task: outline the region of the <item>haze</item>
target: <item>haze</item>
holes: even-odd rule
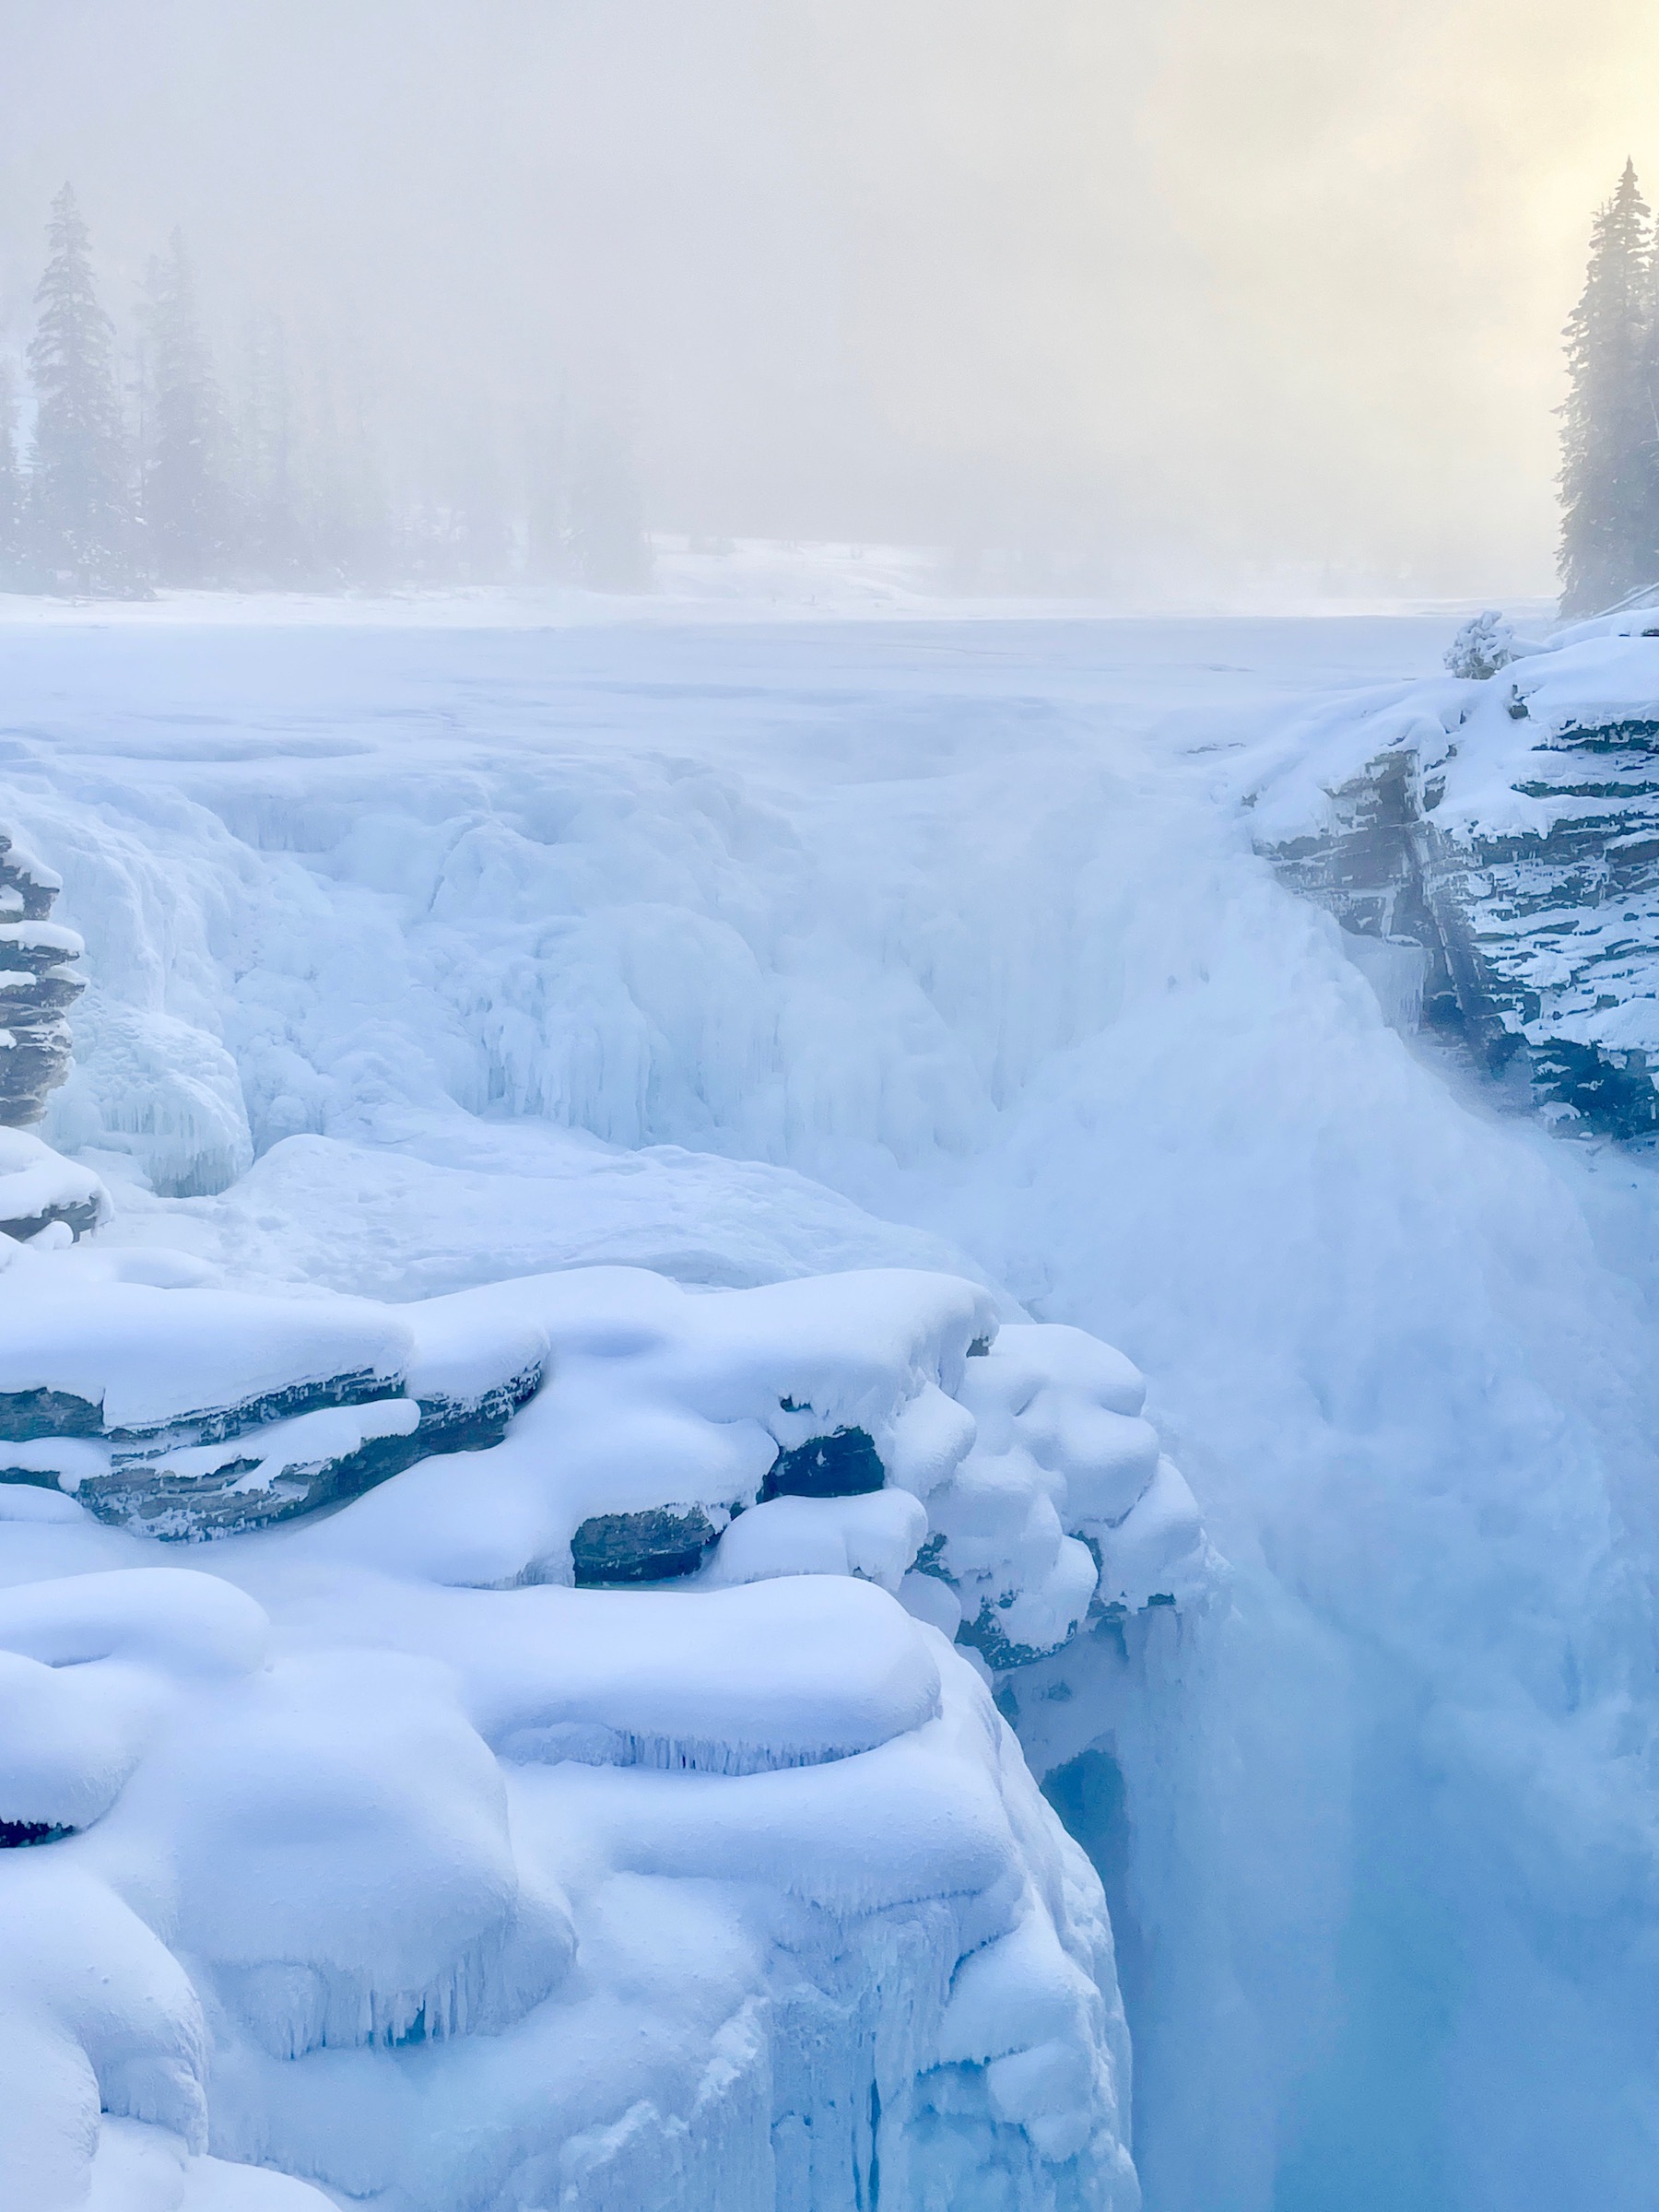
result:
[[[1659,14],[1640,0],[1448,6],[1430,0],[6,0],[0,296],[8,348],[25,342],[48,198],[67,176],[82,195],[110,307],[124,316],[146,258],[178,223],[191,241],[216,333],[267,304],[350,356],[389,445],[474,459],[505,420],[554,392],[606,417],[632,445],[649,521],[657,531],[897,540],[1007,551],[1144,598],[1338,591],[1512,594],[1551,588],[1560,328],[1580,283],[1589,217],[1629,152],[1659,190]]]

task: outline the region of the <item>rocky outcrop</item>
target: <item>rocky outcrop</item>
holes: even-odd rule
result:
[[[1289,885],[1326,905],[1358,945],[1360,964],[1376,979],[1392,956],[1418,955],[1424,1024],[1462,1039],[1484,1070],[1523,1069],[1541,1109],[1567,1126],[1628,1139],[1659,1129],[1659,616],[1649,610],[1578,630],[1481,680],[1435,679],[1328,729],[1292,767],[1265,784],[1257,798],[1257,843]]]
[[[784,1496],[828,1498],[868,1494],[883,1488],[886,1473],[871,1435],[861,1427],[847,1427],[782,1452],[766,1477],[760,1492],[763,1501]]]
[[[41,1119],[49,1093],[65,1080],[70,1065],[71,1039],[65,1014],[85,987],[74,966],[85,947],[76,933],[49,919],[62,878],[0,830],[0,1128],[26,1128]]]
[[[717,1508],[667,1505],[638,1512],[592,1515],[579,1525],[571,1539],[573,1579],[577,1588],[599,1588],[654,1583],[690,1576],[700,1569],[732,1517]]]
[[[112,1210],[109,1196],[100,1178],[83,1165],[62,1158],[36,1137],[22,1130],[0,1128],[0,1234],[26,1241],[53,1228],[76,1238],[109,1219]]]
[[[424,1458],[492,1447],[541,1382],[547,1347],[539,1333],[507,1327],[487,1350],[447,1343],[441,1300],[423,1312],[424,1330],[355,1300],[297,1301],[204,1288],[159,1289],[142,1282],[43,1283],[25,1312],[12,1311],[0,1353],[0,1480],[66,1490],[100,1519],[156,1537],[191,1540],[242,1532],[347,1500]]]
[[[0,830],[0,1235],[27,1241],[53,1229],[77,1238],[108,1218],[111,1204],[101,1182],[91,1171],[61,1158],[26,1130],[43,1115],[49,1095],[69,1074],[72,1037],[65,1015],[85,986],[75,967],[84,947],[78,935],[49,918],[62,883],[57,875]]]

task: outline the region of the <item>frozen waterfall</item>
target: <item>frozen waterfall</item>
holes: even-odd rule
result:
[[[0,1648],[47,1840],[0,1864],[0,2038],[41,2065],[10,2094],[65,2097],[29,2202],[121,2212],[301,2212],[324,2190],[392,2212],[695,2205],[874,2211],[1124,2212],[1138,2185],[1149,2212],[1646,2212],[1657,2135],[1652,1957],[1659,1947],[1659,1760],[1653,1626],[1659,1473],[1658,1184],[1644,1153],[1558,1139],[1390,1022],[1331,918],[1276,882],[1240,802],[1310,701],[1359,700],[1436,665],[1443,621],[706,620],[671,604],[626,626],[392,608],[199,620],[180,602],[106,618],[6,619],[0,817],[64,878],[59,912],[87,943],[75,1068],[41,1133],[109,1187],[116,1215],[70,1252],[29,1250],[0,1284],[44,1314],[48,1278],[162,1299],[276,1300],[364,1340],[348,1438],[280,1437],[249,1474],[201,1429],[168,1442],[170,1472],[295,1481],[432,1418],[397,1310],[476,1298],[553,1360],[537,1396],[324,1515],[171,1547],[90,1508],[123,1441],[86,1425],[61,1475],[0,1486]],[[675,1507],[699,1590],[595,1597],[757,1624],[683,1660],[709,1726],[653,1715],[676,1666],[552,1707],[499,1620],[527,1620],[580,1688],[579,1526]],[[729,1651],[782,1652],[795,1632],[849,1649],[846,1736],[747,1735]],[[860,1431],[877,1488],[749,1503],[779,1454]],[[86,1577],[114,1610],[62,1660],[28,1605]],[[261,1744],[314,1773],[319,1845],[285,1847]],[[369,1871],[394,1831],[421,1936],[407,1942]],[[609,2087],[563,2065],[560,2027],[640,2058]],[[767,1616],[782,1571],[836,1589],[822,1620]],[[66,1850],[82,1902],[48,1940],[35,1893]],[[396,2153],[422,2108],[450,2148],[417,2190]],[[856,1269],[911,1288],[777,1317]],[[627,1446],[606,1458],[609,1361],[629,1363]],[[468,1407],[530,1369],[491,1338]],[[1148,1378],[1146,1417],[1115,1389],[1094,1338]],[[126,1589],[161,1571],[182,1578],[156,1621]],[[569,2125],[556,2156],[538,2112],[554,2072]],[[579,1328],[571,1270],[611,1283]],[[80,2197],[72,2144],[96,2146],[99,2195]],[[814,2068],[835,2138],[806,2140]],[[165,1810],[183,1790],[207,1808],[186,1836]],[[771,2110],[794,2126],[755,2165]],[[698,1745],[748,1745],[714,1772]]]

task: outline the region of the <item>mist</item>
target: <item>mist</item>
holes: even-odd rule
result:
[[[1659,18],[1636,0],[1556,6],[1206,0],[1037,0],[1018,8],[980,0],[725,0],[561,5],[212,0],[11,2],[0,185],[0,311],[8,351],[26,343],[50,195],[72,178],[90,226],[102,295],[121,323],[150,253],[182,226],[218,352],[232,352],[248,316],[275,312],[353,388],[394,469],[469,480],[510,468],[525,428],[553,408],[626,444],[653,532],[924,543],[1148,597],[1330,590],[1415,595],[1544,593],[1551,587],[1560,328],[1579,287],[1589,218],[1629,153],[1659,183]]]

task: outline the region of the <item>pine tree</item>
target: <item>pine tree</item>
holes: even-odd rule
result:
[[[242,560],[249,577],[266,583],[292,583],[306,578],[311,567],[299,509],[300,435],[285,328],[276,313],[262,310],[249,323],[244,351],[236,442],[236,502],[241,515]]]
[[[165,257],[151,261],[139,318],[145,343],[146,430],[142,498],[151,564],[160,582],[175,584],[201,584],[224,581],[230,550],[231,504],[227,473],[229,429],[197,315],[194,276],[182,235],[175,229]]]
[[[27,570],[24,538],[24,491],[17,444],[18,411],[17,382],[10,361],[0,361],[0,590],[17,590],[23,582]]]
[[[609,592],[641,592],[651,588],[653,559],[645,528],[640,490],[623,438],[606,425],[591,422],[580,442],[569,487],[568,553],[570,568],[574,579],[593,589]]]
[[[1653,385],[1653,242],[1648,209],[1640,194],[1633,164],[1628,160],[1617,192],[1594,217],[1586,286],[1565,332],[1571,390],[1563,408],[1562,531],[1559,559],[1563,614],[1593,612],[1659,579],[1659,394]]]
[[[39,559],[49,575],[89,592],[129,589],[136,576],[135,524],[125,442],[115,375],[113,326],[96,299],[88,256],[89,234],[67,183],[53,202],[48,237],[50,257],[36,295],[40,321],[27,353],[38,401],[29,474],[29,530]]]

